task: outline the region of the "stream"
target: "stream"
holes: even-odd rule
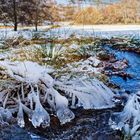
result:
[[[33,128],[31,124],[28,122],[26,129],[18,128],[20,127],[16,126],[5,127],[3,131],[0,131],[0,140],[37,140],[56,139],[61,140],[59,139],[68,140],[113,140],[121,140],[121,136],[120,132],[116,131],[113,131],[110,127],[108,123],[108,121],[111,115],[115,112],[121,111],[120,110],[120,108],[113,108],[115,109],[99,110],[84,110],[80,109],[76,110],[73,110],[76,115],[76,118],[71,122],[62,126],[58,125],[58,120],[53,118],[53,122],[50,127],[46,129],[41,129],[43,128],[37,129]],[[131,93],[133,93],[137,92],[140,88],[140,55],[137,54],[132,52],[120,51],[113,49],[109,46],[105,45],[107,46],[104,46],[106,50],[112,53],[116,56],[117,59],[127,59],[129,63],[129,66],[125,71],[133,76],[132,77],[131,79],[124,80],[124,79],[118,76],[111,76],[110,78],[111,82],[112,82],[120,86],[121,89],[125,89],[127,91]]]
[[[125,71],[127,73],[133,76],[131,77],[133,78],[127,78],[129,79],[125,80],[122,78],[118,76],[111,76],[111,82],[112,82],[120,86],[121,89],[125,89],[127,91],[131,93],[135,93],[140,90],[140,73],[139,75],[140,71],[140,55],[136,53],[132,52],[123,51],[119,51],[115,49],[113,49],[109,46],[105,46],[105,49],[114,54],[115,54],[116,58],[119,59],[124,59],[128,60],[129,66]]]

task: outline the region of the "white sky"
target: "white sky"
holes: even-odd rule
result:
[[[67,2],[67,0],[55,0],[60,4],[66,4]]]
[[[69,0],[55,0],[60,4],[66,4],[68,1]],[[101,0],[104,2],[116,2],[121,0]],[[95,1],[97,0],[92,0]]]

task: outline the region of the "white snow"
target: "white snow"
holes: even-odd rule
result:
[[[21,81],[25,81],[29,83],[38,83],[40,78],[44,79],[44,81],[51,85],[53,83],[53,79],[49,74],[48,76],[48,72],[50,72],[50,69],[48,69],[39,65],[36,63],[34,63],[29,61],[21,62],[23,63],[16,61],[17,62],[4,61],[0,61],[0,67],[5,68],[6,68],[8,74],[12,77]],[[14,75],[15,74],[17,75]]]
[[[42,37],[47,37],[45,38],[52,37],[62,38],[64,39],[68,38],[72,35],[74,35],[78,37],[97,37],[110,38],[114,36],[136,36],[140,38],[140,25],[63,25],[62,27],[54,28],[55,29],[50,29],[47,31],[45,30],[51,27],[49,26],[40,26],[39,29],[38,33],[43,33],[46,35]],[[22,36],[26,39],[30,39],[29,40],[33,37],[33,28],[35,27],[26,27],[22,28],[19,28],[19,31],[15,32],[12,28],[0,29],[0,39],[3,39],[15,37]],[[27,29],[29,30],[24,30]]]
[[[68,47],[71,49],[78,49],[80,47],[76,44],[72,44]]]
[[[60,71],[68,71],[74,73],[86,73],[88,76],[88,73],[100,74],[103,68],[101,67],[97,67],[101,62],[100,60],[95,57],[97,56],[93,56],[89,57],[89,58],[85,60],[81,60],[78,62],[74,62],[66,65],[68,66],[64,68]]]
[[[123,35],[130,36],[135,36],[140,37],[140,25],[82,25],[71,25],[67,26],[63,26],[59,28],[53,29],[49,32],[48,36],[50,35],[65,39],[71,37],[69,36],[74,35],[78,37],[97,37],[110,38],[114,36],[125,36]]]

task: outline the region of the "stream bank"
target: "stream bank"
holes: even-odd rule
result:
[[[60,126],[58,121],[55,117],[53,121],[52,127],[51,127],[47,129],[35,129],[28,123],[25,130],[17,127],[16,125],[16,128],[12,127],[9,127],[9,130],[5,129],[0,132],[2,132],[1,137],[4,139],[10,139],[12,136],[12,140],[21,139],[22,139],[23,135],[25,135],[23,139],[75,139],[83,139],[83,140],[87,139],[108,140],[113,140],[111,139],[117,140],[121,139],[121,135],[120,132],[114,131],[111,129],[108,123],[110,116],[115,112],[121,111],[119,106],[118,108],[114,109],[100,110],[83,110],[79,109],[74,111],[76,116],[76,117],[72,122],[67,124],[63,126]],[[124,90],[130,93],[134,93],[140,89],[140,78],[139,74],[140,68],[139,69],[140,60],[140,56],[137,54],[133,52],[122,51],[120,50],[112,49],[111,46],[105,45],[107,46],[103,46],[108,52],[114,54],[118,60],[123,59],[124,59],[128,60],[129,66],[129,67],[125,69],[125,72],[130,74],[131,76],[132,74],[132,78],[123,79],[122,77],[116,75],[114,76],[110,76],[110,78],[111,82],[116,84],[120,86],[120,89],[126,89]],[[6,134],[7,133],[10,135],[6,136]],[[35,133],[37,135],[31,135]]]

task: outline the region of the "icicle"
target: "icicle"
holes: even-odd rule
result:
[[[25,98],[23,86],[23,82],[21,85],[21,90],[22,98],[24,101]]]
[[[47,100],[51,107],[55,110],[58,117],[61,123],[62,124],[66,124],[64,123],[69,122],[73,119],[74,119],[75,115],[74,114],[71,110],[68,109],[68,99],[67,101],[66,97],[63,96],[58,93],[55,89],[51,88],[50,88],[46,90],[47,98],[48,96]]]
[[[8,99],[9,93],[7,93],[3,103],[3,106],[5,109],[6,105]]]
[[[19,94],[18,93],[19,105],[19,109],[17,115],[18,124],[20,127],[24,127],[25,126],[24,115],[22,105]]]
[[[73,112],[66,107],[65,108],[61,107],[58,109],[57,109],[56,113],[57,111],[57,115],[62,125],[63,124],[64,124],[71,121],[71,120],[75,118],[75,116]]]
[[[72,103],[71,107],[74,108],[75,106],[76,98],[74,94],[72,96]]]
[[[23,110],[21,103],[19,103],[19,110],[17,116],[18,124],[20,127],[24,127],[25,125],[24,117]]]
[[[21,103],[23,109],[26,114],[28,115],[29,120],[30,122],[33,114],[33,110],[30,109],[23,104]]]
[[[41,124],[46,127],[50,125],[50,119],[49,115],[46,111],[41,105],[42,104],[36,103],[36,106],[32,116],[32,120],[31,118],[32,123],[35,128],[40,126]]]
[[[112,99],[114,95],[110,89],[105,86],[102,82],[100,82],[96,79],[89,80],[89,78],[81,77],[76,76],[71,78],[72,77],[68,76],[68,80],[66,77],[62,79],[61,78],[61,82],[54,80],[48,73],[50,70],[45,67],[41,66],[36,63],[28,61],[22,62],[21,62],[0,61],[0,68],[3,68],[5,73],[16,81],[22,83],[20,87],[21,89],[21,95],[23,100],[28,102],[25,102],[30,105],[30,109],[24,105],[21,101],[19,101],[18,120],[19,125],[23,127],[24,125],[24,117],[23,110],[27,115],[28,113],[29,118],[34,126],[34,127],[38,127],[42,125],[44,127],[46,127],[50,125],[50,117],[48,113],[43,107],[40,100],[40,95],[39,91],[41,89],[45,94],[46,92],[45,98],[50,106],[52,110],[54,110],[61,123],[62,124],[63,124],[72,120],[75,116],[73,112],[69,109],[68,102],[68,98],[72,99],[72,103],[71,107],[75,108],[78,107],[82,107],[85,109],[93,109],[91,108],[99,109],[111,107],[115,106],[113,105]],[[30,85],[31,85],[31,90],[28,94],[27,97],[25,97],[23,84]],[[5,108],[7,100],[9,98],[8,93],[3,104]],[[62,96],[55,88],[59,90],[64,91],[65,94]],[[37,89],[37,91],[34,90],[35,86]],[[3,95],[0,97],[3,98]],[[137,121],[134,123],[137,124]],[[44,85],[44,87],[41,86]],[[39,85],[39,89],[38,88]]]
[[[33,94],[29,93],[28,96],[28,100],[30,104],[30,107],[33,111]]]
[[[33,125],[35,128],[41,126],[39,125],[44,125],[42,126],[46,127],[50,125],[50,117],[46,110],[43,108],[41,104],[39,98],[39,94],[37,90],[37,92],[33,91],[32,92],[33,99],[35,103],[35,109],[33,113],[32,118],[31,120]]]

